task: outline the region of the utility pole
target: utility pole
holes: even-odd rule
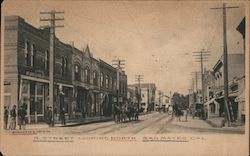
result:
[[[231,122],[230,113],[233,121],[234,120],[233,115],[232,106],[230,105],[229,107],[228,95],[228,73],[227,50],[227,35],[226,18],[226,10],[229,9],[235,8],[239,8],[238,6],[226,7],[226,5],[227,4],[223,3],[223,7],[213,8],[210,9],[222,9],[223,21],[223,42],[224,46],[223,58],[224,78],[224,108],[226,108],[225,113],[226,113],[225,118],[225,120],[228,120],[228,126],[231,126]]]
[[[200,62],[201,70],[200,75],[201,73],[201,84],[202,94],[202,98],[201,103],[205,102],[204,101],[204,71],[203,66],[205,61],[206,63],[208,60],[208,56],[210,56],[210,52],[209,51],[205,51],[203,48],[202,50],[197,52],[193,52],[193,56],[195,57],[196,61],[196,62]]]
[[[199,102],[197,100],[197,96],[199,92],[197,91],[199,90],[198,87],[198,81],[200,78],[199,72],[197,71],[193,72],[191,72],[193,89],[194,98],[194,102]]]
[[[139,91],[138,107],[137,105],[138,109],[138,111],[141,106],[141,83],[143,80],[143,75],[135,75],[135,80],[138,84],[139,88],[138,92]]]
[[[63,25],[56,25],[56,21],[61,21],[65,19],[63,18],[59,18],[55,16],[58,14],[62,14],[65,12],[61,11],[57,11],[51,10],[52,11],[44,12],[40,12],[41,15],[50,15],[50,17],[48,18],[41,18],[40,21],[44,21],[49,22],[49,25],[45,26],[40,26],[43,27],[50,28],[50,37],[49,50],[50,54],[49,58],[50,62],[49,69],[49,81],[50,79],[49,86],[49,105],[51,105],[52,109],[52,122],[51,126],[54,126],[54,90],[54,59],[55,41],[55,28],[58,27],[63,27]]]
[[[191,74],[193,81],[195,81],[195,83],[193,82],[193,86],[195,84],[195,87],[193,87],[193,89],[196,88],[195,89],[198,94],[198,80],[200,79],[200,75],[197,75],[200,73],[197,71],[193,72],[191,72]]]
[[[116,91],[117,89],[117,108],[118,106],[121,110],[121,106],[119,101],[120,93],[120,74],[125,67],[124,68],[125,64],[125,60],[122,60],[118,58],[119,59],[113,60],[111,61],[113,62],[112,65],[115,66],[116,66],[117,76]],[[114,105],[112,106],[114,107]],[[114,108],[112,109],[114,110]]]

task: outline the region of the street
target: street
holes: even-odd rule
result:
[[[187,122],[184,122],[184,117],[182,117],[182,121],[178,121],[171,116],[165,113],[154,112],[152,113],[139,116],[139,121],[128,121],[121,123],[117,124],[113,121],[104,122],[88,124],[84,125],[68,127],[58,127],[48,128],[49,134],[56,134],[79,135],[125,135],[158,134],[181,133],[220,133],[231,133],[240,134],[244,133],[243,131],[231,129],[216,128],[212,127],[204,121],[197,118],[193,119],[189,116]]]

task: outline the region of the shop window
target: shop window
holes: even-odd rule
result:
[[[36,100],[35,105],[36,103],[35,107],[36,107],[37,114],[43,114],[44,106],[44,85],[40,83],[37,84],[37,89],[36,94],[37,94],[36,96]]]

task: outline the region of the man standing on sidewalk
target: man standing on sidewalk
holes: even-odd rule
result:
[[[9,111],[7,107],[5,105],[4,108],[4,129],[7,130],[8,123]]]
[[[16,105],[14,105],[10,112],[11,121],[10,124],[10,130],[15,130],[16,128]]]
[[[66,125],[65,116],[65,108],[62,108],[61,115],[62,124],[65,125]]]
[[[49,126],[50,127],[51,127],[52,119],[52,113],[51,106],[48,106],[47,109],[48,109],[47,112],[47,122]]]
[[[20,121],[19,126],[20,131],[21,129],[25,129],[25,123],[26,125],[25,121],[25,117],[27,113],[26,112],[25,108],[22,106],[20,106],[20,110],[18,111],[19,121],[19,123]]]

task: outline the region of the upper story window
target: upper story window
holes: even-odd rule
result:
[[[107,89],[108,87],[109,89],[109,77],[110,76],[106,75],[105,84]]]
[[[84,73],[85,79],[84,77],[85,81],[85,82],[90,83],[90,71],[88,67],[86,68],[85,68]]]
[[[74,72],[75,74],[75,80],[80,81],[81,79],[81,70],[79,65],[77,64],[76,63]]]
[[[68,70],[67,72],[68,66],[68,62],[66,58],[62,57],[61,60],[61,76],[65,77],[66,75],[67,77],[67,74]]]
[[[101,73],[101,87],[105,86],[104,85],[104,75],[105,74]]]
[[[67,58],[65,58],[64,63],[64,68],[65,76],[69,75],[68,74],[68,62]]]
[[[30,58],[31,54],[30,45],[28,41],[26,41],[25,44],[25,65],[30,66]]]
[[[113,88],[113,78],[111,76],[110,81],[110,86],[112,90]]]
[[[98,85],[98,75],[97,71],[94,71],[93,76],[93,83],[94,85]]]
[[[116,87],[117,83],[115,78],[114,80],[113,87],[113,89],[117,89],[117,85]]]
[[[64,57],[61,57],[61,76],[64,77],[65,75],[65,70],[64,72],[65,67],[64,69],[65,61]]]
[[[32,44],[31,51],[30,62],[30,66],[33,67],[34,67],[35,63],[36,53],[36,48],[35,44]]]
[[[49,52],[47,49],[45,52],[44,62],[45,64],[44,65],[45,71],[48,71],[49,69]]]

